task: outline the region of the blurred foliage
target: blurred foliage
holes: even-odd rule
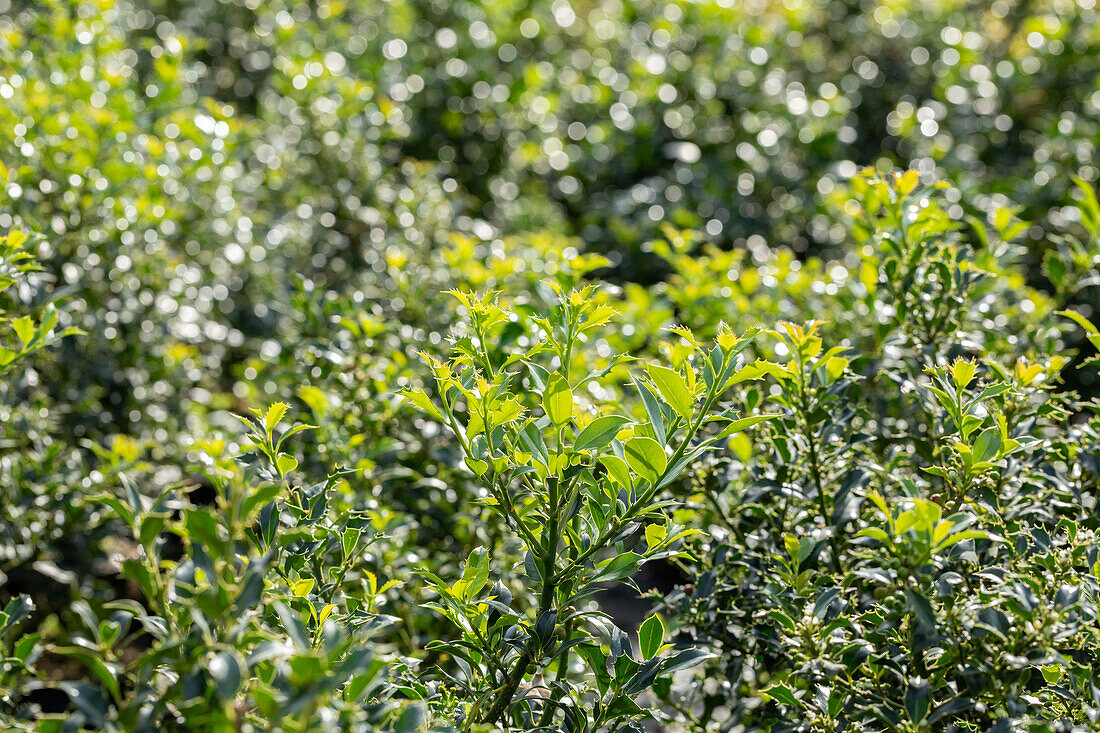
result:
[[[1094,1],[851,3],[528,2],[524,3],[0,0],[0,505],[0,726],[29,730],[525,728],[635,730],[645,718],[678,729],[935,729],[1096,724],[1096,464],[1096,372],[1100,167],[1100,28]],[[594,593],[609,582],[639,583],[656,566],[676,585],[637,631]]]
[[[260,115],[295,120],[350,184],[367,160],[412,158],[436,164],[473,198],[474,210],[493,222],[556,224],[612,255],[627,277],[647,279],[662,271],[641,247],[662,220],[701,229],[718,245],[740,244],[755,235],[802,252],[837,246],[845,234],[825,216],[823,201],[841,180],[865,165],[908,166],[958,184],[963,196],[951,202],[971,211],[1018,201],[1039,227],[1029,235],[1033,243],[1065,221],[1062,205],[1072,175],[1095,182],[1100,96],[1100,26],[1092,1],[859,3],[818,0],[793,4],[642,2],[441,3],[437,2],[266,4],[208,2],[152,4],[132,21],[135,32],[158,38],[175,31],[193,39],[204,93]],[[378,152],[357,161],[348,134],[368,139]]]

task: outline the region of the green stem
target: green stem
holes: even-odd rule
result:
[[[809,455],[809,466],[812,480],[816,490],[823,523],[828,530],[829,517],[828,504],[820,469],[820,461],[815,437],[809,421],[810,410],[809,399],[801,353],[797,351],[799,367],[799,396],[801,411],[801,419],[804,437],[808,445]],[[841,573],[840,555],[835,533],[830,533],[829,542],[832,552],[832,563],[836,573]]]
[[[558,534],[559,512],[559,486],[557,478],[553,477],[549,480],[550,494],[548,509],[549,520],[544,535],[542,566],[542,586],[539,607],[535,617],[536,624],[541,617],[550,610],[553,603],[556,586],[554,572],[559,538]],[[527,666],[534,659],[536,650],[541,646],[541,640],[533,632],[510,672],[506,677],[492,706],[480,721],[493,726],[506,711],[514,696],[523,678]]]
[[[538,728],[544,728],[549,726],[552,721],[553,715],[560,693],[552,691],[551,697],[548,698],[538,724]],[[564,681],[568,673],[568,669],[569,649],[560,655],[558,666],[555,676],[555,681],[560,682]],[[569,627],[566,626],[567,633],[566,638],[568,638]]]

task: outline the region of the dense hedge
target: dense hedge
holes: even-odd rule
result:
[[[639,730],[647,718],[670,730],[1063,730],[1092,728],[1099,718],[1096,503],[1100,470],[1096,377],[1099,208],[1100,26],[1092,0],[1042,3],[586,3],[0,1],[0,507],[0,726],[18,730]]]

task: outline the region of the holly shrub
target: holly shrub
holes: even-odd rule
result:
[[[1094,1],[785,4],[635,0],[492,2],[164,0],[0,0],[0,488],[0,729],[30,731],[863,731],[1092,730],[1100,726],[1100,390],[1100,202],[1095,195],[1100,37]]]

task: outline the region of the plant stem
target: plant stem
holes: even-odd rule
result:
[[[554,574],[559,537],[558,527],[559,519],[559,487],[557,477],[552,477],[549,482],[550,494],[548,509],[549,520],[544,535],[545,541],[542,546],[546,549],[542,558],[542,588],[538,611],[535,617],[536,623],[552,606],[556,585]],[[528,665],[534,658],[536,650],[541,646],[542,640],[532,633],[528,639],[523,651],[517,659],[510,673],[506,677],[492,706],[480,721],[493,726],[504,713],[514,697]]]
[[[817,492],[819,507],[823,522],[828,530],[829,517],[828,506],[820,469],[820,462],[815,437],[809,421],[810,412],[805,378],[801,376],[803,372],[801,358],[799,358],[800,369],[799,394],[804,437],[807,441],[809,453],[809,466],[812,480]],[[829,542],[832,552],[832,563],[836,573],[841,573],[840,555],[836,539],[835,533],[830,533]]]

